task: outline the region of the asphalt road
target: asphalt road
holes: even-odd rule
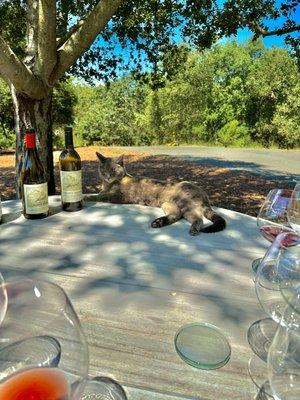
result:
[[[300,150],[280,150],[258,149],[247,149],[216,147],[184,146],[173,147],[163,146],[143,146],[141,147],[124,147],[124,149],[130,149],[142,152],[146,151],[156,155],[163,155],[176,156],[198,163],[199,165],[221,167],[232,169],[248,171],[255,175],[262,176],[267,179],[272,179],[289,181],[293,182],[300,181]]]

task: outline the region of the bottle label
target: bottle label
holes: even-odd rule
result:
[[[76,171],[60,171],[61,181],[61,191],[62,201],[65,202],[76,202],[81,201],[83,197],[82,194],[82,172],[83,171],[80,170]]]
[[[25,210],[27,214],[37,214],[46,213],[49,211],[48,196],[48,190],[47,183],[40,184],[34,184],[30,185],[28,184],[24,184],[24,194]]]

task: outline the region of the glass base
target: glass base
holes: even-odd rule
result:
[[[42,367],[54,368],[58,366],[61,356],[61,347],[59,342],[54,338],[50,336],[33,336],[22,340],[11,343],[0,350],[0,375],[5,371],[14,370],[17,364],[18,369],[27,368],[30,366],[35,365]]]
[[[258,357],[254,354],[250,359],[248,363],[248,369],[249,375],[251,378],[253,382],[259,390],[259,394],[262,396],[264,394],[271,397],[272,399],[272,393],[267,374],[267,363],[263,361]]]
[[[255,259],[252,263],[252,269],[255,274],[256,274],[258,268],[262,260],[262,258],[259,258]]]
[[[256,321],[248,328],[247,336],[248,342],[252,350],[259,358],[265,362],[267,362],[267,354],[271,343],[274,337],[276,330],[278,326],[275,321],[270,318],[267,318]]]
[[[107,377],[96,377],[86,380],[83,393],[80,400],[96,400],[100,399],[111,400],[127,400],[126,394],[122,386],[112,379]]]

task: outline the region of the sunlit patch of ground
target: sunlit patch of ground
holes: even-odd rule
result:
[[[173,157],[161,156],[152,156],[146,153],[124,152],[120,149],[95,146],[88,147],[77,148],[82,160],[83,176],[83,189],[85,193],[96,193],[98,190],[98,174],[97,170],[98,164],[95,152],[100,152],[106,156],[118,156],[124,153],[126,166],[129,173],[136,176],[146,176],[158,179],[187,180],[195,182],[203,187],[207,192],[213,205],[256,216],[262,201],[270,189],[278,187],[285,188],[292,188],[290,183],[263,179],[252,175],[248,172],[216,167],[201,166],[194,163]],[[2,200],[15,198],[14,177],[15,179],[14,166],[14,154],[0,155],[0,191]],[[60,189],[59,174],[57,162],[60,151],[54,153],[55,163],[55,174],[57,186],[57,192],[60,193]]]

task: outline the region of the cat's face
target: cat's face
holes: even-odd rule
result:
[[[106,157],[101,154],[97,152],[96,152],[99,162],[99,169],[98,167],[99,172],[100,180],[105,182],[108,183],[112,183],[118,181],[120,181],[126,174],[126,172],[123,163],[123,156],[112,158]]]

